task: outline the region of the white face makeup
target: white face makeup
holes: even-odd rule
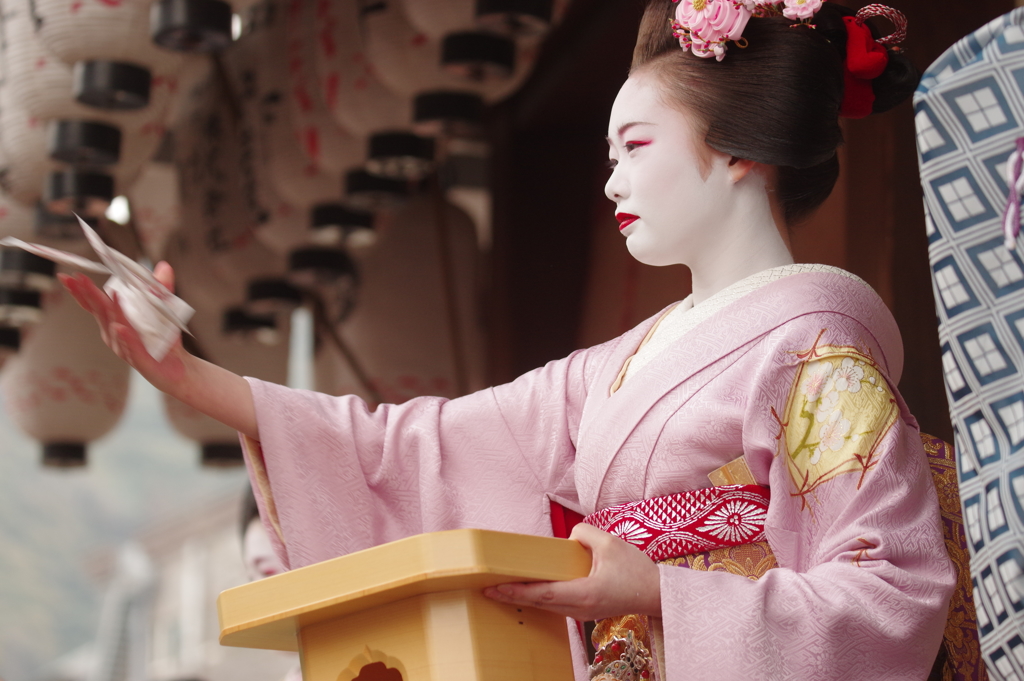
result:
[[[250,521],[246,529],[243,540],[243,556],[250,581],[254,581],[285,572],[286,570],[274,551],[267,533],[258,517]]]
[[[659,85],[653,77],[642,73],[628,79],[620,90],[612,109],[608,134],[613,171],[605,187],[606,196],[616,203],[616,214],[629,251],[638,260],[648,265],[693,264],[711,246],[715,237],[716,219],[733,185],[728,172],[728,158],[708,150],[710,161],[704,177],[696,149],[705,143],[695,135],[691,120],[682,112],[663,103],[658,91]]]

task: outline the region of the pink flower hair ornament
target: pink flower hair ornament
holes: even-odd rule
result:
[[[713,56],[719,61],[724,60],[728,42],[734,42],[741,48],[747,44],[741,38],[750,17],[775,16],[782,15],[789,19],[807,23],[821,7],[823,0],[673,0],[677,5],[674,20],[671,24],[673,33],[684,50],[691,50],[697,57],[708,58]]]

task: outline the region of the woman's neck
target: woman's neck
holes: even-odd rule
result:
[[[771,268],[794,263],[785,228],[777,226],[782,223],[780,210],[774,208],[763,177],[751,175],[744,179],[736,188],[734,199],[724,206],[720,221],[714,226],[715,236],[692,263],[688,263],[692,276],[693,304],[698,304],[727,287],[754,274]]]

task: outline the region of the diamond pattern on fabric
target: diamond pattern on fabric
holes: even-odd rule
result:
[[[959,122],[962,129],[973,143],[980,142],[1017,126],[1017,122],[1010,108],[1001,86],[993,76],[987,76],[943,93],[943,97],[949,109]]]
[[[1003,244],[1001,220],[1007,194],[1006,163],[1024,131],[1020,112],[1024,111],[1024,9],[1016,9],[959,41],[926,70],[915,99],[918,150],[928,218],[928,239],[944,375],[957,444],[957,465],[965,528],[971,552],[971,567],[983,657],[992,679],[1024,681],[1024,468],[1019,457],[1024,447],[1024,399],[1020,374],[1024,356],[1024,243],[1009,251]]]

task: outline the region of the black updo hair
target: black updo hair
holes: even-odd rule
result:
[[[812,20],[815,29],[779,16],[751,18],[742,35],[747,47],[730,42],[723,61],[699,57],[681,48],[670,27],[677,5],[670,0],[650,0],[642,19],[630,73],[653,72],[667,88],[667,104],[679,106],[695,115],[705,130],[705,142],[713,149],[728,155],[777,167],[776,191],[787,225],[794,225],[811,214],[830,194],[840,174],[836,151],[843,140],[838,118],[844,91],[843,63],[845,59],[847,35],[842,17],[855,15],[855,11],[826,1]],[[872,83],[875,95],[874,113],[888,110],[911,96],[921,76],[903,54],[890,48],[887,70]],[[871,26],[872,34],[879,37],[876,27]]]

